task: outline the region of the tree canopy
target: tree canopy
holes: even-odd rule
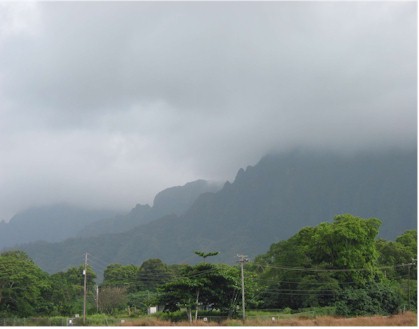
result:
[[[366,219],[347,214],[336,216],[332,222],[325,222],[313,227],[305,227],[288,239],[273,243],[267,253],[258,256],[244,267],[247,306],[256,309],[298,309],[310,307],[333,307],[337,315],[392,314],[403,308],[416,309],[417,291],[417,272],[416,268],[417,248],[417,230],[408,230],[391,242],[377,237],[381,221],[375,218]],[[241,310],[241,272],[239,266],[206,262],[206,257],[215,256],[219,252],[208,252],[194,251],[203,261],[195,265],[181,264],[167,264],[156,258],[144,261],[140,266],[115,264],[108,265],[104,272],[104,280],[99,287],[99,300],[96,294],[96,275],[91,267],[87,268],[88,313],[96,312],[115,313],[127,308],[139,308],[145,313],[150,306],[162,305],[167,313],[186,309],[190,320],[197,317],[201,310],[214,310],[232,316]],[[22,317],[38,315],[70,315],[81,313],[83,305],[83,265],[50,275],[39,268],[23,251],[8,251],[0,254],[0,315],[4,317],[18,316]]]
[[[20,316],[31,316],[41,312],[43,307],[45,307],[45,300],[42,298],[45,291],[50,288],[50,284],[48,274],[41,270],[24,252],[18,251],[11,251],[0,254],[0,314],[6,317],[14,314]]]

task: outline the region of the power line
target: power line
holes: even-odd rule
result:
[[[292,271],[296,271],[317,272],[342,272],[363,271],[371,271],[371,269],[367,268],[359,268],[337,269],[333,269],[313,268],[307,267],[309,268],[299,267],[291,267],[272,265],[259,265],[262,269],[266,268],[277,269]],[[414,264],[415,263],[410,263],[408,264],[400,264],[384,266],[374,267],[374,269],[386,269],[398,267],[404,267],[409,266]]]

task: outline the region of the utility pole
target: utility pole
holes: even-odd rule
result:
[[[410,268],[411,264],[409,262],[408,267],[408,310],[410,310]]]
[[[85,256],[85,258],[83,274],[84,278],[84,293],[83,312],[83,323],[85,326],[86,322],[86,310],[87,292],[87,268],[88,258],[88,254],[86,251]]]
[[[97,313],[99,313],[99,287],[100,286],[96,285],[96,305]]]
[[[237,255],[238,258],[239,256],[239,261],[241,268],[241,277],[242,295],[242,304],[243,322],[244,322],[246,318],[245,311],[245,299],[244,280],[244,263],[249,261],[246,255]]]

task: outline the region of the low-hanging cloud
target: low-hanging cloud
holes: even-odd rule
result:
[[[416,147],[417,39],[417,4],[412,2],[327,2],[201,3],[156,2],[45,2],[36,4],[17,3],[0,6],[1,27],[0,40],[0,185],[0,218],[6,219],[17,211],[34,204],[64,201],[95,207],[108,206],[127,209],[138,202],[150,202],[154,194],[163,188],[199,178],[222,180],[231,179],[239,167],[254,163],[267,152],[286,150],[295,147],[353,151],[390,147]]]

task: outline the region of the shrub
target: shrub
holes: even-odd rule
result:
[[[282,313],[285,314],[291,314],[292,313],[292,309],[288,307],[287,307],[283,309]]]
[[[175,311],[173,312],[161,312],[156,314],[155,316],[160,319],[162,320],[174,322],[186,321],[188,320],[187,315],[185,311]]]
[[[348,288],[342,291],[339,297],[339,300],[336,304],[336,315],[347,316],[353,316],[377,314],[386,315],[397,313],[401,304],[401,300],[394,288],[387,283],[383,282],[384,283],[371,283],[364,289],[360,289]]]

